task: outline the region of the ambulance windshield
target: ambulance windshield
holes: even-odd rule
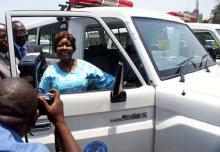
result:
[[[133,18],[133,21],[141,38],[146,49],[161,79],[162,80],[177,76],[180,74],[180,67],[184,65],[184,74],[186,74],[200,69],[204,66],[204,62],[206,62],[206,59],[203,59],[206,54],[207,62],[206,65],[207,66],[213,65],[214,63],[210,56],[207,56],[207,52],[190,30],[186,25],[174,22],[171,22],[146,18]],[[188,61],[191,58],[190,62],[185,63],[184,61]]]

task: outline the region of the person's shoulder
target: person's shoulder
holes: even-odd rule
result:
[[[0,151],[8,151],[25,152],[40,152],[49,152],[48,148],[44,145],[40,143],[23,143],[23,142],[20,136],[13,130],[9,128],[5,125],[1,123],[0,124],[0,137],[1,135],[0,142]],[[1,144],[1,142],[6,142],[3,144]]]
[[[28,149],[27,151],[29,151],[29,150],[33,152],[49,152],[48,148],[43,144],[39,143],[29,143],[27,144],[29,148]]]
[[[45,72],[48,74],[53,75],[56,71],[57,67],[58,69],[56,62],[55,64],[49,65],[46,70]]]
[[[100,69],[95,65],[94,65],[91,63],[81,59],[77,59],[77,68],[80,69],[80,70],[85,72],[89,74],[96,73],[102,73],[102,70]]]
[[[16,148],[17,148],[16,151],[19,152],[49,152],[48,148],[43,144],[39,143],[18,143],[20,144],[14,143],[16,144],[12,145],[10,149],[12,150],[10,151],[14,151],[15,149]]]
[[[54,69],[58,68],[58,67],[57,63],[55,63],[50,65],[46,68],[48,69],[52,69],[50,70]]]
[[[85,63],[88,62],[82,59],[74,59],[78,62],[76,63]]]
[[[77,61],[77,65],[82,66],[92,66],[92,64],[91,63],[81,59],[76,59]]]

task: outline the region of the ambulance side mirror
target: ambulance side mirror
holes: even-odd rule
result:
[[[113,103],[118,102],[122,102],[126,101],[127,97],[126,93],[123,89],[123,82],[124,84],[123,76],[124,70],[124,66],[122,62],[119,62],[118,67],[117,65],[116,75],[116,79],[113,90],[112,91],[110,97],[111,95],[111,102]]]
[[[214,60],[215,61],[216,61],[218,49],[210,47],[206,47],[207,50]]]
[[[216,59],[220,59],[220,47],[218,48],[216,48]]]

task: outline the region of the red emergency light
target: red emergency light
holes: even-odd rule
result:
[[[176,12],[168,12],[168,14],[179,17],[180,18],[186,22],[196,22],[197,21],[197,17],[195,17],[195,16],[184,13]]]
[[[133,3],[131,1],[123,0],[119,0],[119,7],[133,7]]]
[[[131,1],[125,0],[69,0],[70,3],[81,4],[81,5],[92,6],[111,6],[126,7],[133,7],[133,3]]]

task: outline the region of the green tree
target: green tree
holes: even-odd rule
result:
[[[220,24],[220,4],[216,5],[212,11],[212,13],[211,13],[213,17],[212,18],[212,23]]]
[[[208,23],[210,21],[208,20],[203,20],[202,23]]]

